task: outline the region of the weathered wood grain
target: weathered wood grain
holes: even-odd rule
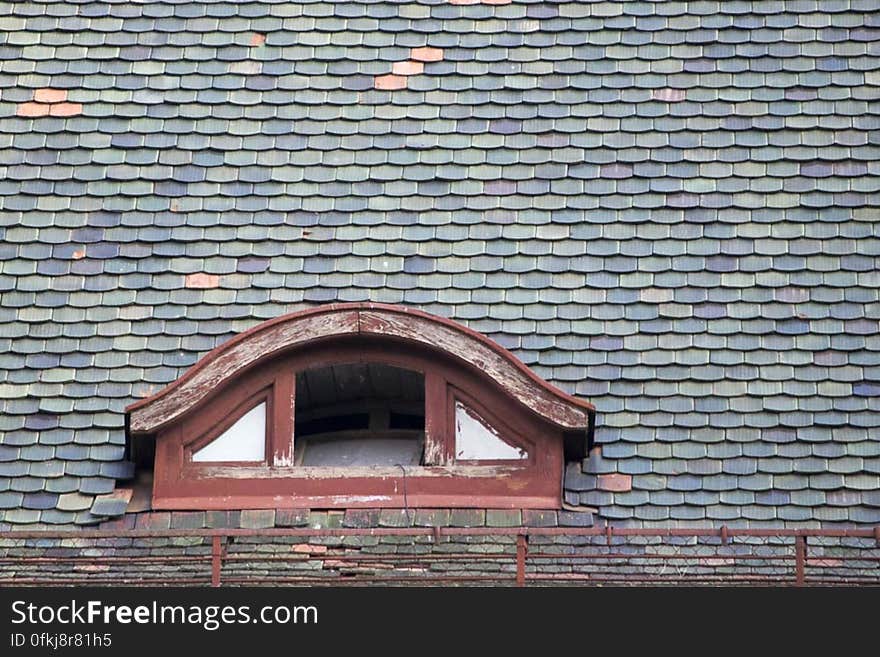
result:
[[[400,338],[438,349],[481,371],[496,382],[510,395],[539,415],[563,428],[582,428],[588,425],[588,410],[569,399],[560,391],[551,390],[549,384],[537,380],[524,371],[525,366],[520,364],[513,355],[499,347],[493,348],[470,332],[446,323],[431,320],[421,314],[370,309],[360,311],[360,332]]]
[[[563,430],[521,404],[475,367],[467,367],[445,352],[392,337],[381,339],[358,333],[344,338],[317,341],[270,359],[227,382],[186,415],[157,431],[153,499],[154,508],[202,509],[227,509],[319,506],[323,508],[354,505],[516,508],[559,508],[563,468]],[[346,468],[304,467],[286,462],[296,440],[290,424],[296,406],[293,373],[317,365],[325,367],[348,363],[378,363],[425,374],[426,451],[432,456],[424,466]],[[263,393],[276,410],[266,453],[274,456],[262,464],[198,463],[189,458],[191,446],[216,434],[225,419],[250,398]],[[507,462],[457,463],[454,459],[454,401],[459,398],[479,413],[511,442],[526,448],[530,458],[512,463]]]
[[[582,429],[588,426],[592,407],[589,403],[573,398],[538,378],[509,352],[473,331],[455,323],[417,311],[377,304],[341,304],[306,311],[269,321],[242,334],[206,355],[181,378],[153,396],[128,407],[130,432],[135,433],[153,433],[188,412],[223,382],[260,362],[289,350],[323,340],[359,334],[404,340],[441,352],[483,373],[515,400],[552,424],[565,429]]]
[[[243,334],[208,354],[180,379],[154,396],[128,407],[130,431],[134,433],[153,432],[184,414],[196,405],[223,382],[260,361],[300,345],[331,336],[338,336],[356,333],[358,326],[358,315],[356,310],[339,310],[331,308],[328,312],[320,313],[309,311],[303,314],[288,316],[289,321],[271,321]]]

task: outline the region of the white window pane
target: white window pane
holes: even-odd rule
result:
[[[528,457],[527,452],[506,442],[499,437],[498,432],[481,417],[462,403],[457,401],[455,408],[455,432],[456,458],[463,460],[522,460]]]
[[[252,461],[263,461],[265,456],[266,414],[266,403],[262,402],[244,415],[216,439],[201,449],[193,453],[192,460],[196,462]]]

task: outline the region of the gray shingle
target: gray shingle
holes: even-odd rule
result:
[[[3,89],[9,112],[0,134],[8,161],[0,209],[0,319],[4,327],[0,348],[0,476],[12,478],[20,507],[12,523],[87,521],[89,507],[63,508],[73,489],[99,495],[133,471],[122,459],[122,408],[150,385],[162,387],[229,335],[300,305],[345,300],[390,301],[435,310],[486,332],[556,384],[593,400],[601,412],[597,438],[604,455],[591,455],[568,488],[601,519],[876,522],[858,503],[843,516],[825,496],[838,489],[867,491],[877,476],[878,362],[876,199],[877,121],[869,105],[873,79],[863,53],[878,39],[874,24],[845,3],[808,14],[829,27],[834,49],[810,32],[799,6],[773,13],[739,2],[712,13],[685,3],[658,15],[649,4],[629,3],[620,17],[585,3],[482,6],[339,3],[331,15],[308,3],[309,33],[290,31],[282,17],[296,15],[284,4],[255,1],[246,4],[84,5],[77,16],[62,2],[49,3],[1,48],[10,74],[45,78],[83,106],[79,116],[30,118],[13,114],[34,96],[28,85]],[[399,91],[375,90],[375,79],[424,43],[447,51]],[[651,492],[650,505],[594,488],[597,474],[632,473],[634,489]],[[222,276],[217,289],[186,290],[182,275],[202,271]],[[77,29],[78,56],[56,40],[61,15]],[[776,510],[756,495],[781,487],[792,494]],[[266,46],[248,47],[252,32],[266,33]],[[515,28],[523,20],[541,23],[535,32]],[[107,47],[121,49],[117,59],[98,57]],[[380,27],[363,32],[366,16]]]

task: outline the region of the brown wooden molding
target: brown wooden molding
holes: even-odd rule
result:
[[[244,371],[259,362],[293,348],[326,338],[356,334],[358,329],[358,315],[355,307],[325,306],[280,317],[260,324],[236,336],[208,353],[181,377],[150,397],[131,404],[125,409],[129,419],[129,429],[132,434],[152,433],[183,415],[210,394],[226,380]]]
[[[308,349],[294,349],[251,368],[210,393],[206,401],[156,432],[152,506],[156,509],[211,509],[373,507],[425,507],[558,508],[561,503],[564,431],[511,397],[501,386],[474,367],[464,367],[457,358],[419,343],[392,342],[372,336],[353,335],[312,343]],[[338,467],[296,465],[294,413],[295,401],[294,373],[310,368],[360,362],[385,364],[425,374],[425,465]],[[239,414],[243,403],[271,388],[272,409],[265,464],[194,462],[186,456],[203,436],[214,436],[226,416]],[[527,447],[530,458],[516,461],[456,462],[454,458],[455,427],[453,405],[458,395],[496,427],[506,441]]]
[[[556,425],[567,429],[586,428],[590,412],[594,410],[591,404],[568,395],[538,377],[510,352],[473,330],[451,321],[435,317],[419,311],[396,309],[390,312],[385,307],[364,309],[360,313],[360,332],[399,338],[440,350],[478,369],[494,380],[512,397],[540,416]]]
[[[590,403],[571,396],[539,378],[511,353],[486,337],[458,323],[417,310],[383,304],[355,303],[322,306],[287,315],[265,322],[242,333],[207,354],[180,378],[149,398],[133,403],[126,408],[130,434],[151,434],[182,416],[201,402],[226,380],[272,357],[323,341],[352,336],[373,336],[397,342],[408,342],[439,351],[491,378],[510,397],[551,424],[567,430],[588,428],[594,408]]]

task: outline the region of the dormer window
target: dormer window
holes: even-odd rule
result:
[[[340,305],[319,308],[269,321],[237,337],[205,356],[188,373],[158,394],[127,409],[132,450],[155,450],[153,504],[156,509],[326,508],[339,507],[497,507],[556,508],[561,505],[561,485],[565,451],[581,457],[589,440],[594,411],[588,403],[570,397],[539,379],[499,345],[455,323],[415,311],[381,305]]]

